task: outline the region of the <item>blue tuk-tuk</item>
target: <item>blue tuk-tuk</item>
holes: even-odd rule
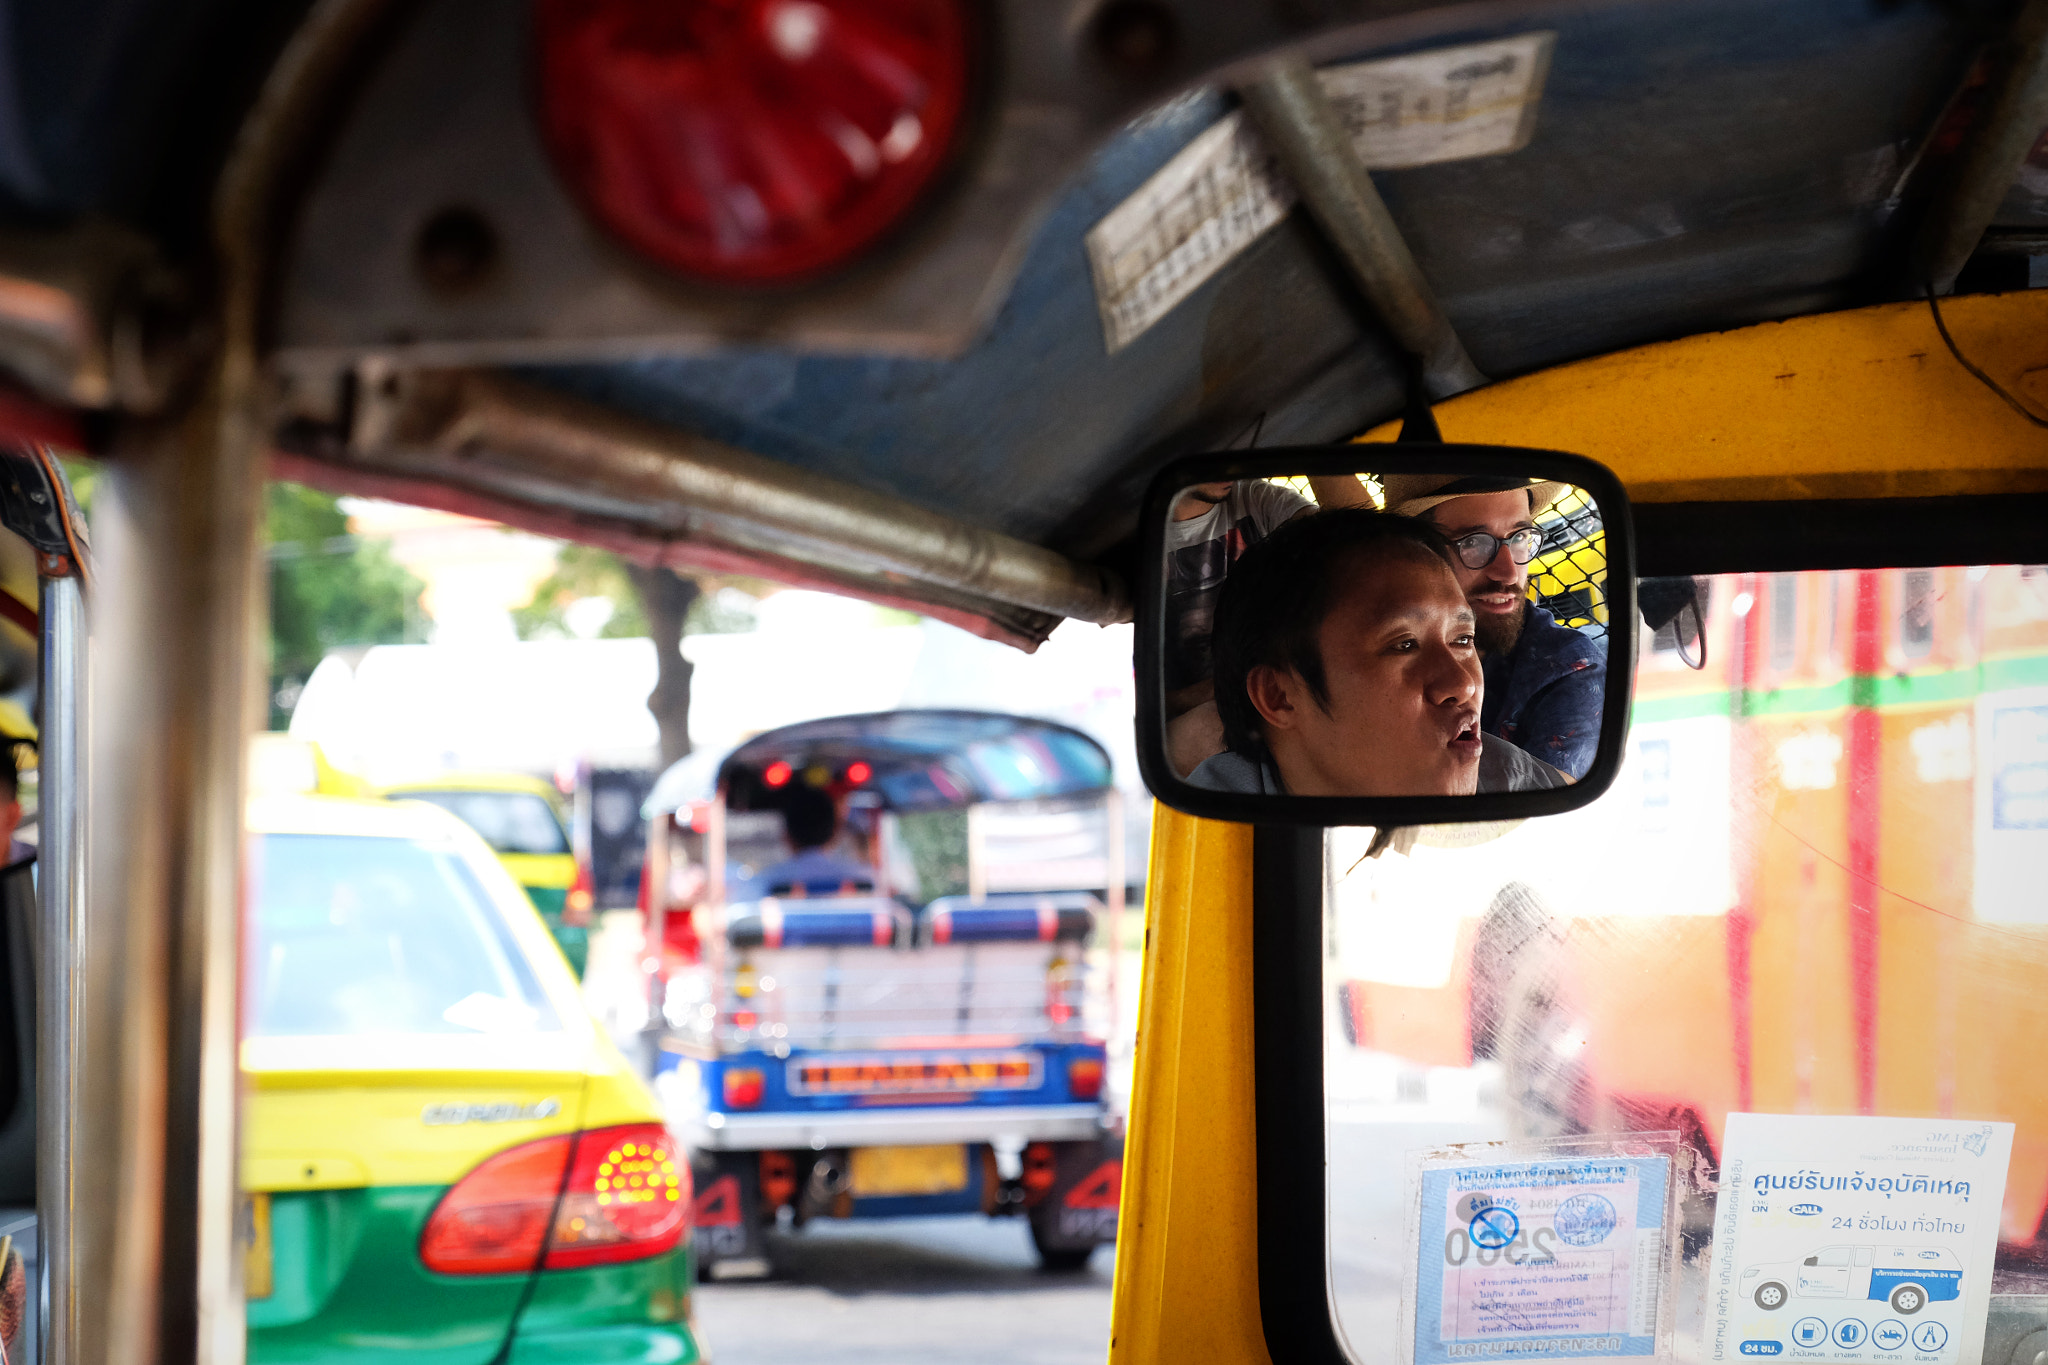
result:
[[[659,1038],[655,1080],[697,1175],[696,1246],[707,1276],[766,1273],[765,1228],[787,1221],[941,1214],[1023,1215],[1043,1266],[1073,1270],[1116,1234],[1122,1145],[1107,1086],[1118,924],[1125,892],[1120,803],[1107,753],[1084,733],[1042,720],[968,711],[910,710],[809,721],[755,736],[718,762],[688,757],[661,776],[649,798],[648,897]],[[834,837],[785,867],[830,868],[825,878],[779,877],[773,869],[792,843],[789,810],[823,797],[837,819]],[[1107,971],[1091,972],[1088,950],[1107,929]]]

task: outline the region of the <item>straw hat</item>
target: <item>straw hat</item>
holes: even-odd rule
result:
[[[1386,510],[1408,517],[1418,517],[1440,504],[1460,497],[1487,494],[1526,488],[1531,492],[1532,513],[1539,513],[1571,487],[1563,482],[1492,476],[1465,476],[1434,474],[1388,474],[1383,479]]]

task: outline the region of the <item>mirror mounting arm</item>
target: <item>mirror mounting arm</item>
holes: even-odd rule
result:
[[[1402,426],[1396,438],[1396,444],[1443,444],[1442,434],[1434,417],[1426,380],[1426,368],[1419,359],[1410,359],[1406,402]]]

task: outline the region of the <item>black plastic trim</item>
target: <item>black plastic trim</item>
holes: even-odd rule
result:
[[[1920,567],[2040,562],[2048,557],[2048,492],[2010,495],[1726,502],[1637,503],[1631,508],[1637,535],[1637,572],[1642,576]]]
[[[1159,801],[1189,814],[1240,823],[1391,827],[1516,819],[1560,813],[1586,806],[1610,787],[1624,757],[1638,632],[1626,629],[1611,632],[1601,741],[1591,768],[1576,784],[1558,789],[1468,796],[1346,798],[1272,797],[1216,792],[1194,787],[1175,774],[1165,754],[1163,645],[1166,613],[1165,540],[1172,504],[1181,491],[1195,483],[1268,477],[1343,475],[1365,470],[1390,473],[1452,471],[1464,474],[1555,479],[1573,484],[1592,496],[1602,515],[1608,572],[1606,586],[1610,621],[1635,621],[1635,539],[1628,502],[1618,479],[1602,465],[1585,457],[1541,449],[1464,444],[1346,444],[1268,449],[1184,458],[1165,467],[1148,487],[1142,515],[1142,575],[1136,615],[1137,748],[1142,778]]]
[[[1252,942],[1258,1287],[1262,1330],[1271,1359],[1279,1365],[1351,1365],[1336,1335],[1327,1275],[1327,1168],[1323,1038],[1322,934],[1324,835],[1321,829],[1298,825],[1260,825],[1253,832]]]

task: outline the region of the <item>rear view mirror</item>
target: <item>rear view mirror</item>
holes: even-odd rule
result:
[[[1180,461],[1155,478],[1144,507],[1144,580],[1138,612],[1139,751],[1147,783],[1165,803],[1193,814],[1240,821],[1391,826],[1516,818],[1577,808],[1606,790],[1619,766],[1626,731],[1637,614],[1628,505],[1616,478],[1596,462],[1558,452],[1477,445],[1350,445],[1254,451]]]

